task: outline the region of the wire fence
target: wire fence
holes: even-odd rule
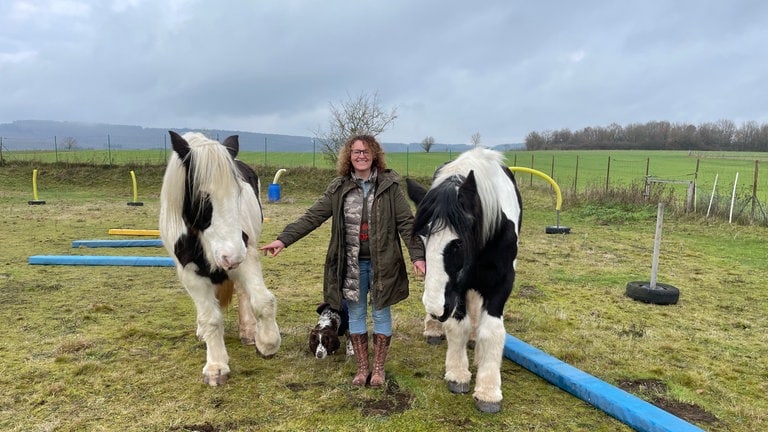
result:
[[[530,168],[550,176],[564,192],[576,194],[586,191],[601,191],[605,193],[633,185],[643,199],[651,199],[654,190],[662,189],[674,198],[685,211],[705,214],[711,217],[746,220],[750,223],[767,224],[768,176],[760,177],[760,163],[768,162],[767,153],[628,151],[516,151],[504,151],[508,165]],[[0,163],[48,163],[114,165],[164,165],[172,151],[166,135],[150,137],[138,144],[135,136],[109,135],[99,136],[19,138],[0,137]],[[289,168],[298,167],[333,169],[333,165],[316,142],[305,137],[273,136],[260,139],[240,139],[240,159],[256,166]],[[469,147],[435,144],[427,154],[419,143],[409,144],[385,144],[387,165],[405,176],[430,176],[442,164],[453,159]],[[520,186],[533,186],[539,180],[532,174],[516,173]],[[212,134],[211,138],[220,139],[218,135]]]
[[[753,224],[768,226],[768,175],[759,176],[761,163],[768,163],[768,153],[741,154],[729,152],[725,153],[650,152],[654,157],[620,151],[610,152],[601,151],[576,154],[565,152],[543,154],[538,152],[517,152],[508,156],[508,161],[517,166],[524,166],[538,170],[552,177],[561,188],[573,194],[601,192],[606,195],[616,195],[617,190],[631,191],[638,198],[649,200],[662,194],[669,197],[671,203],[684,212],[701,214],[707,217],[716,217]],[[534,175],[518,176],[518,182],[533,184],[535,180]]]
[[[143,165],[165,164],[171,150],[167,134],[139,138],[135,135],[108,135],[88,135],[73,137],[61,137],[57,136],[33,138],[0,137],[0,162],[81,163],[103,165],[124,165],[128,164]],[[333,159],[326,157],[318,140],[306,137],[300,137],[273,135],[254,138],[248,134],[239,138],[241,159],[251,163],[267,166],[284,164],[290,166],[333,168]],[[450,160],[463,151],[472,147],[465,145],[434,144],[430,150],[431,155],[437,155],[442,162]],[[398,154],[425,153],[420,143],[394,144],[383,144],[387,154]],[[204,133],[208,136],[219,141],[224,138],[217,133]],[[409,158],[393,157],[404,162],[403,168],[408,169]]]

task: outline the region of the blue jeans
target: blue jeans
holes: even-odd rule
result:
[[[371,261],[359,261],[360,273],[359,286],[360,284],[359,301],[355,302],[347,300],[349,317],[349,326],[350,334],[367,334],[367,308],[368,304],[367,299],[370,285],[371,267]],[[392,324],[390,306],[378,310],[371,306],[374,329],[374,334],[381,334],[388,336],[392,336]]]

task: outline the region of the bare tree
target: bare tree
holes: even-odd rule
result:
[[[380,106],[377,92],[372,94],[362,93],[354,98],[348,97],[347,101],[337,105],[330,103],[330,116],[327,132],[319,128],[314,132],[321,145],[322,152],[331,163],[335,164],[337,159],[339,149],[350,136],[361,134],[378,135],[390,127],[397,117],[396,108],[386,111]]]
[[[473,147],[477,147],[480,144],[481,140],[481,135],[479,132],[475,132],[471,137],[471,143]]]
[[[527,150],[542,150],[547,149],[548,140],[541,134],[535,131],[531,131],[533,132],[529,132],[525,139],[525,146]]]
[[[553,149],[623,149],[694,150],[763,151],[768,147],[768,124],[761,125],[754,121],[744,123],[739,128],[732,120],[722,119],[715,122],[707,122],[696,125],[685,123],[672,123],[668,121],[653,121],[642,124],[634,123],[623,126],[614,123],[606,127],[588,127],[575,131],[564,129],[554,131],[532,132],[527,135],[525,140],[526,148],[530,150]]]
[[[749,121],[744,123],[737,131],[734,139],[743,150],[752,151],[756,151],[759,138],[760,127],[756,121]]]
[[[428,154],[435,143],[435,139],[431,136],[426,136],[421,142],[421,147],[425,150]]]
[[[73,150],[77,148],[78,146],[77,140],[73,137],[64,137],[62,140],[62,145],[65,150]]]

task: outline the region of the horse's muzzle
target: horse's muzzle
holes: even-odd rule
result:
[[[219,260],[218,259],[218,264],[223,270],[227,271],[236,269],[242,263],[243,259],[233,259],[232,257],[224,255],[226,256],[221,256]]]

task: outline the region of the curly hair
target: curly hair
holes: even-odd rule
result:
[[[372,167],[380,172],[386,170],[385,154],[380,144],[373,135],[360,134],[350,137],[343,145],[340,149],[337,161],[337,171],[340,176],[346,176],[352,173],[353,169],[351,160],[352,146],[357,140],[361,141],[367,146],[371,153],[372,161]]]

